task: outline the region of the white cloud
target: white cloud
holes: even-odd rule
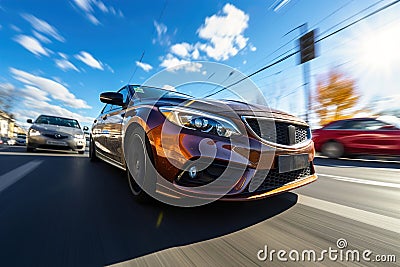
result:
[[[258,49],[252,44],[249,44],[249,47],[250,51],[254,52]]]
[[[56,66],[60,68],[61,70],[65,71],[70,70],[74,70],[78,72],[80,72],[78,68],[72,63],[66,59],[64,58],[62,59],[55,59]]]
[[[28,21],[35,30],[41,33],[48,35],[61,42],[65,42],[65,39],[59,34],[57,29],[45,21],[38,18],[32,15],[28,14],[22,14],[21,16],[27,21]]]
[[[166,33],[167,31],[167,26],[161,23],[159,23],[156,21],[154,21],[154,25],[156,29],[157,33],[158,36],[159,34],[159,36]]]
[[[45,43],[51,43],[51,40],[46,37],[45,36],[41,34],[36,31],[33,30],[32,32],[34,36],[42,42]]]
[[[172,53],[180,57],[184,58],[190,56],[190,52],[195,48],[192,45],[185,42],[182,43],[174,44],[170,49]]]
[[[25,88],[21,89],[22,94],[25,98],[29,97],[30,98],[35,99],[38,101],[49,101],[51,100],[47,97],[48,95],[48,93],[33,86],[27,85],[25,85]]]
[[[108,13],[109,10],[108,9],[106,5],[101,1],[98,1],[95,3],[98,8],[104,13]]]
[[[167,34],[167,26],[161,23],[159,23],[156,21],[154,21],[154,25],[156,30],[157,36],[157,38],[152,40],[154,45],[157,41],[160,45],[170,45],[171,41],[170,42],[170,38]]]
[[[40,42],[36,39],[32,37],[25,35],[19,35],[15,37],[14,40],[26,49],[32,53],[39,56],[42,55],[49,56],[48,50],[42,46]]]
[[[163,86],[162,89],[168,90],[171,91],[177,91],[175,87],[167,84]]]
[[[13,68],[10,68],[10,71],[15,79],[29,86],[33,86],[50,94],[53,99],[58,100],[70,107],[75,108],[91,108],[85,101],[81,99],[77,99],[74,94],[71,93],[66,87],[59,83],[53,80],[46,78],[34,75],[24,71]]]
[[[145,71],[147,72],[151,70],[152,69],[154,68],[149,64],[137,61],[136,60],[136,65],[141,68]]]
[[[104,70],[102,62],[99,61],[94,58],[90,53],[83,51],[81,51],[80,54],[74,56],[76,58],[84,63],[89,66],[96,69],[103,70]]]
[[[7,95],[11,94],[15,90],[15,86],[13,84],[9,83],[0,83],[0,91],[1,95]]]
[[[91,7],[92,1],[90,0],[74,0],[75,4],[84,11],[88,12],[92,12],[93,11],[92,6]]]
[[[191,62],[187,60],[181,59],[179,59],[171,54],[167,54],[167,55],[159,66],[167,68],[167,71],[175,71],[180,69],[184,69],[187,72],[200,72],[202,65],[201,63],[197,62]]]
[[[61,58],[66,59],[68,58],[67,55],[61,52],[58,53],[58,54]]]
[[[109,13],[115,16],[124,17],[123,12],[119,9],[117,9],[111,6],[108,6],[103,2],[99,0],[73,0],[73,1],[77,7],[83,11],[90,22],[91,22],[95,25],[98,25],[102,23],[97,19],[98,18],[95,16],[96,10],[102,11],[101,12],[106,14]]]
[[[248,26],[249,16],[241,10],[237,8],[233,5],[228,3],[223,8],[221,12],[205,19],[205,23],[198,29],[198,34],[200,38],[209,41],[205,44],[202,44],[198,47],[207,54],[207,56],[216,60],[226,60],[235,55],[246,46],[248,40],[249,39],[243,36],[244,31]]]
[[[100,23],[100,21],[92,14],[88,13],[87,16],[87,17],[89,20],[90,21],[95,25],[99,25]]]
[[[22,30],[20,28],[13,24],[10,24],[10,28],[15,31],[18,32],[22,32]]]
[[[107,64],[105,64],[106,68],[112,73],[114,73],[114,69],[110,66]]]
[[[199,55],[199,50],[196,48],[195,48],[192,53],[191,56],[192,58],[196,60],[199,59],[200,53]]]

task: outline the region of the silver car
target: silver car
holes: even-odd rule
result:
[[[46,115],[41,115],[33,123],[30,118],[26,121],[34,124],[28,129],[27,146],[27,151],[32,152],[36,149],[40,149],[69,150],[76,151],[81,154],[83,154],[86,146],[86,142],[83,130],[86,131],[89,129],[85,126],[82,130],[77,120],[73,119],[59,117]]]

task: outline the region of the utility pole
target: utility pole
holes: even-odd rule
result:
[[[307,23],[305,23],[293,29],[284,35],[285,36],[299,28],[301,32],[301,36],[299,40],[300,50],[300,62],[303,66],[303,73],[305,101],[305,110],[306,108],[305,119],[308,124],[309,122],[309,113],[311,109],[311,103],[310,80],[310,66],[308,61],[312,60],[316,57],[315,48],[315,42],[314,38],[315,34],[315,30],[308,32],[308,28]]]
[[[303,67],[303,76],[304,84],[305,102],[305,106],[306,110],[305,117],[306,122],[309,123],[309,114],[311,107],[311,101],[310,82],[310,66],[308,61],[304,62],[303,62],[302,58],[301,60]],[[300,28],[301,34],[303,37],[307,33],[308,29],[307,23],[303,23]]]

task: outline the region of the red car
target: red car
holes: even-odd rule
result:
[[[353,118],[355,119],[338,120],[325,125],[323,128],[313,131],[313,139],[316,151],[321,152],[326,156],[333,158],[338,158],[344,155],[355,154],[389,155],[400,156],[400,129],[395,126],[373,118]]]

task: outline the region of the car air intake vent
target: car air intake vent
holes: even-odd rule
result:
[[[257,136],[266,141],[272,143],[289,146],[298,144],[310,139],[310,131],[308,126],[300,125],[287,122],[276,121],[269,119],[245,118],[245,120],[250,128]]]
[[[256,172],[256,173],[253,179],[264,179],[260,186],[256,189],[256,192],[264,192],[272,190],[293,182],[306,178],[312,174],[310,166],[303,169],[292,171],[284,173],[279,173],[278,169],[273,169],[269,170],[268,175],[263,171]],[[247,192],[249,192],[249,188],[246,188]]]

